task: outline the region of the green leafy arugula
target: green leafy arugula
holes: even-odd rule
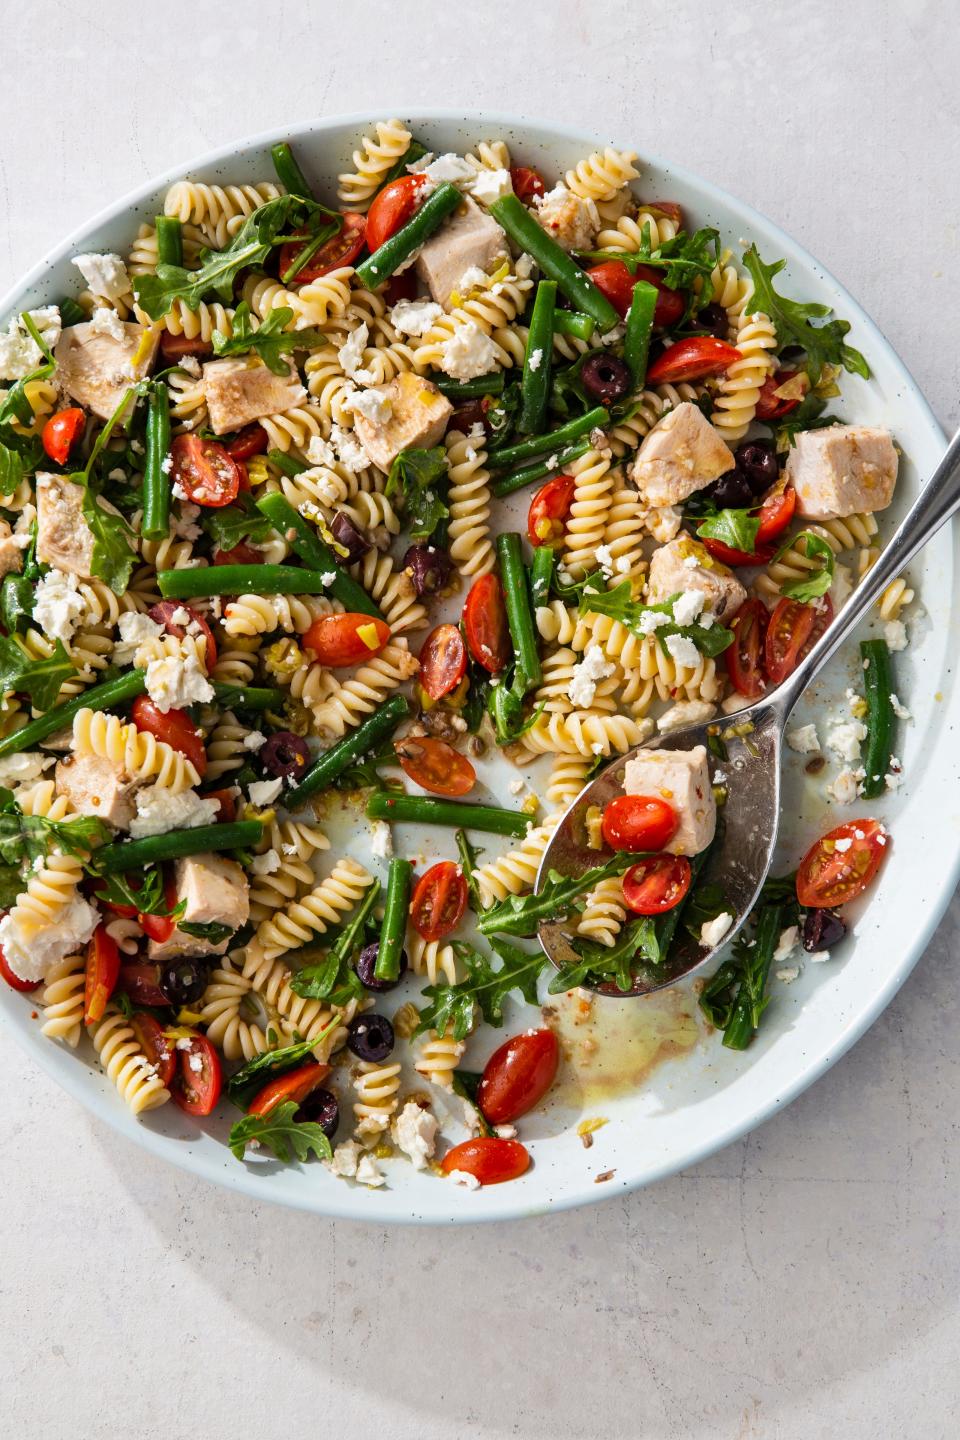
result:
[[[478,915],[483,913],[484,909],[479,886],[475,877],[478,860],[477,851],[464,829],[457,829],[455,839],[460,859],[460,865],[468,890],[470,908]]]
[[[581,252],[581,257],[596,263],[611,260],[622,262],[634,275],[640,266],[657,268],[663,271],[663,284],[670,289],[687,289],[691,291],[691,302],[687,309],[692,313],[709,303],[712,297],[711,277],[720,255],[720,232],[712,227],[703,227],[692,233],[682,231],[656,248],[652,247],[652,231],[648,222],[643,228],[640,248],[634,253],[628,254],[607,250]],[[701,289],[695,293],[693,287],[698,278],[701,282]]]
[[[14,420],[29,426],[34,418],[26,387],[33,381],[50,378],[55,368],[54,357],[28,312],[22,312],[18,320],[36,344],[43,358],[42,363],[31,372],[13,384],[0,395],[0,497],[12,495],[26,475],[32,472],[43,456],[42,442],[38,435],[25,435],[13,427]]]
[[[781,348],[793,345],[801,347],[806,353],[806,369],[813,386],[818,385],[824,365],[840,365],[848,371],[869,378],[871,373],[868,363],[861,353],[846,343],[845,338],[850,328],[850,323],[837,318],[826,319],[834,312],[825,304],[796,301],[778,294],[774,287],[774,279],[787,265],[783,259],[768,265],[760,257],[754,245],[744,253],[744,263],[754,283],[753,307],[769,316],[776,329],[777,338]],[[816,326],[811,322],[821,318],[825,323]]]
[[[13,907],[21,893],[27,888],[27,878],[23,873],[19,865],[0,864],[0,908],[5,910]]]
[[[249,1114],[234,1124],[229,1132],[228,1143],[232,1154],[239,1160],[243,1160],[246,1146],[252,1142],[268,1147],[282,1163],[290,1163],[294,1155],[298,1161],[305,1162],[312,1153],[318,1160],[331,1160],[332,1152],[330,1142],[318,1123],[311,1121],[297,1121],[295,1117],[299,1107],[293,1100],[280,1103],[262,1115]]]
[[[725,508],[717,511],[703,520],[696,530],[697,537],[714,539],[730,547],[750,554],[754,552],[756,545],[756,538],[760,525],[759,515],[755,510],[734,508]]]
[[[180,920],[177,927],[184,933],[206,941],[215,946],[234,935],[234,928],[219,922],[185,922]]]
[[[478,927],[481,933],[488,936],[497,933],[526,937],[534,936],[541,921],[567,914],[580,896],[585,894],[602,880],[621,874],[640,858],[636,853],[618,852],[605,862],[589,869],[578,876],[564,876],[551,869],[545,882],[538,892],[524,896],[510,896],[488,908],[479,918]]]
[[[323,1031],[311,1040],[298,1042],[288,1046],[263,1052],[241,1066],[227,1082],[227,1094],[232,1103],[245,1110],[268,1081],[277,1078],[300,1065],[317,1047],[339,1023],[339,1017],[334,1015]]]
[[[271,310],[266,318],[256,327],[252,324],[252,313],[247,301],[241,301],[235,312],[231,336],[218,329],[213,331],[212,341],[215,355],[223,357],[254,351],[273,373],[280,376],[290,375],[290,365],[284,356],[296,350],[311,350],[330,343],[328,337],[316,328],[287,332],[286,327],[293,318],[293,310],[288,307],[279,307]]]
[[[362,996],[363,987],[352,967],[353,956],[367,941],[368,926],[381,895],[380,881],[374,881],[367,889],[355,910],[319,963],[304,965],[290,977],[290,985],[295,994],[308,999],[328,999],[335,991],[347,991],[347,998]]]
[[[400,451],[392,464],[385,488],[387,498],[397,495],[402,500],[412,538],[419,540],[429,539],[441,524],[449,518],[449,508],[446,502],[448,483],[448,472],[445,449],[439,446],[428,450],[415,448]]]
[[[205,509],[201,521],[203,527],[218,549],[228,551],[245,540],[255,544],[269,540],[275,534],[271,523],[257,508],[249,492],[240,491],[235,502],[225,507]]]
[[[37,710],[45,711],[53,705],[63,684],[74,672],[73,662],[60,639],[55,642],[53,653],[47,658],[37,659],[29,654],[18,635],[0,637],[0,691],[13,691],[28,695]]]
[[[79,816],[64,820],[52,820],[45,816],[21,814],[17,806],[13,794],[8,790],[0,788],[0,858],[6,865],[17,865],[25,861],[31,863],[46,856],[51,846],[56,845],[64,854],[84,858],[99,845],[107,842],[110,837],[109,827],[97,817]]]
[[[82,487],[82,513],[94,541],[91,564],[93,576],[104,580],[117,596],[125,593],[137,555],[130,542],[133,531],[123,516],[105,509],[100,494],[103,482],[94,478],[96,465],[111,435],[152,382],[144,380],[128,388],[111,416],[99,433],[83,470],[67,476],[68,481]]]
[[[807,393],[798,406],[775,424],[774,429],[776,448],[779,453],[787,452],[795,443],[797,434],[804,431],[825,428],[842,423],[840,417],[830,414],[824,414],[828,401],[812,391]]]
[[[486,1119],[480,1107],[478,1099],[479,1088],[483,1073],[457,1069],[452,1074],[452,1090],[473,1108],[480,1133],[488,1137],[495,1136],[496,1132]]]
[[[780,588],[783,595],[802,603],[808,603],[825,594],[831,587],[835,568],[835,555],[829,544],[814,532],[806,529],[785,542],[775,554],[772,564],[776,563],[786,551],[795,547],[808,559],[821,561],[819,568],[810,572],[805,578],[784,583]]]
[[[744,1049],[751,1041],[769,1002],[766,987],[773,956],[782,926],[783,914],[780,903],[760,904],[753,914],[756,924],[752,939],[743,929],[735,942],[731,955],[718,969],[702,991],[699,1003],[709,1022],[724,1033],[723,1045],[733,1049]]]
[[[99,878],[98,899],[105,903],[134,907],[139,913],[167,917],[176,917],[184,913],[186,901],[181,901],[171,911],[166,900],[162,870],[155,864],[136,874],[138,884],[134,884],[134,873],[111,873]]]
[[[468,972],[465,979],[453,985],[443,982],[425,987],[422,995],[430,1003],[422,1010],[417,1035],[431,1029],[443,1034],[448,1024],[452,1025],[454,1038],[464,1040],[480,1016],[488,1024],[498,1027],[503,1023],[503,1003],[511,993],[516,992],[531,1005],[537,1003],[537,983],[545,965],[549,963],[542,951],[530,953],[504,941],[491,939],[490,944],[502,963],[495,970],[490,957],[466,942],[454,942],[454,950]]]
[[[678,635],[690,639],[702,655],[713,658],[724,651],[733,641],[733,632],[718,624],[707,627],[701,624],[680,625],[673,621],[674,605],[680,594],[669,597],[666,601],[651,605],[643,605],[633,600],[630,582],[625,581],[609,591],[585,590],[581,598],[579,611],[582,615],[592,612],[607,615],[619,621],[636,635],[643,637],[648,633],[642,627],[642,616],[653,611],[670,616],[670,623],[658,626],[654,632],[664,652],[669,654],[666,644],[667,636]]]
[[[499,746],[515,743],[532,728],[545,708],[542,702],[533,712],[525,717],[523,711],[523,705],[526,689],[522,684],[516,667],[512,667],[495,683],[489,683],[487,687],[487,711],[494,723],[496,741]]]

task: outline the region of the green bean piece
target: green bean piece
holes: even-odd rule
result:
[[[580,416],[576,417],[554,431],[531,436],[527,439],[507,446],[494,447],[489,451],[488,458],[490,464],[497,467],[505,467],[535,455],[547,452],[551,453],[575,441],[596,428],[604,428],[610,421],[609,411],[604,407],[596,407]]]
[[[502,370],[461,382],[439,376],[434,381],[441,393],[452,401],[466,400],[494,394],[502,394],[505,384],[505,378]]]
[[[658,293],[654,286],[645,281],[638,281],[634,287],[626,319],[626,327],[624,343],[624,359],[630,370],[635,391],[642,388],[646,375],[650,342]]]
[[[556,281],[560,289],[575,308],[592,316],[602,334],[609,332],[619,324],[620,316],[613,306],[571,257],[543,229],[515,195],[502,196],[490,206],[490,212],[518,247],[533,258],[545,275]]]
[[[64,297],[58,303],[63,329],[87,321],[88,317],[86,313],[78,303],[71,297]]]
[[[555,281],[543,280],[538,285],[528,332],[521,385],[521,408],[516,427],[521,434],[536,435],[541,431],[546,413],[550,385],[557,286]]]
[[[529,816],[522,812],[496,807],[408,795],[400,795],[387,791],[375,791],[367,801],[366,812],[367,818],[401,822],[429,824],[470,829],[510,836],[523,837],[529,826]]]
[[[158,262],[178,266],[183,266],[182,223],[177,217],[162,215],[155,218]]]
[[[71,700],[55,706],[20,729],[0,740],[0,758],[31,748],[51,734],[70,725],[79,710],[88,707],[94,710],[107,710],[124,703],[145,692],[146,687],[144,671],[132,670],[119,677],[90,688]]]
[[[550,544],[541,544],[535,547],[529,581],[530,603],[534,612],[540,607],[548,604],[556,561],[556,553]]]
[[[304,462],[296,459],[285,452],[273,448],[267,452],[267,459],[287,477],[294,478],[310,467]]]
[[[141,527],[143,536],[150,540],[166,539],[169,533],[170,504],[172,487],[169,471],[171,463],[169,458],[171,430],[169,392],[163,380],[152,384],[149,392],[145,436],[145,449],[142,492],[143,509]]]
[[[288,193],[306,199],[315,199],[313,192],[293,154],[288,142],[280,142],[272,147],[271,155],[278,178],[281,184]]]
[[[196,570],[164,570],[156,573],[162,597],[179,599],[202,598],[217,595],[262,594],[326,594],[332,587],[328,573],[283,564],[237,565],[211,566]]]
[[[280,708],[284,699],[284,692],[278,688],[254,686],[239,686],[214,681],[216,699],[229,708],[238,708],[257,711]]]
[[[746,1049],[757,1030],[764,1003],[764,994],[771,964],[781,931],[782,906],[770,903],[761,909],[750,954],[749,973],[741,980],[729,1022],[725,1028],[722,1042],[724,1047],[739,1050]]]
[[[491,487],[492,493],[496,498],[502,498],[519,490],[549,475],[555,474],[568,464],[584,455],[591,447],[591,440],[587,438],[556,453],[537,460],[529,465],[503,475],[494,481]]]
[[[515,692],[521,695],[536,687],[542,679],[542,671],[522,552],[520,535],[515,532],[503,532],[497,536],[496,546],[499,559],[509,628],[515,657]]]
[[[254,847],[262,837],[264,825],[259,821],[237,821],[178,830],[138,840],[118,842],[103,847],[96,851],[95,860],[96,869],[105,874],[141,869],[152,863],[199,853]]]
[[[399,979],[401,954],[407,921],[413,870],[411,862],[405,858],[393,857],[389,865],[383,919],[381,925],[377,956],[374,968],[375,979],[385,981],[395,981]]]
[[[582,312],[557,309],[554,318],[554,334],[560,334],[578,339],[587,343],[591,342],[596,326],[593,317]]]
[[[462,195],[451,182],[443,182],[431,193],[408,222],[385,241],[383,245],[356,268],[356,276],[360,284],[368,289],[375,289],[386,281],[439,227],[443,222],[462,202]]]
[[[329,587],[331,594],[343,604],[346,610],[367,614],[383,619],[382,612],[363,587],[342,566],[342,562],[282,494],[277,492],[261,496],[256,503],[258,508],[270,521],[279,534],[288,539],[297,555],[310,569],[335,576]]]
[[[884,793],[892,755],[895,719],[891,696],[894,690],[894,683],[890,650],[885,640],[878,639],[861,642],[860,648],[863,665],[865,697],[867,704],[867,732],[863,761],[865,777],[862,783],[862,792],[865,798],[873,799]]]
[[[293,813],[313,795],[330,785],[361,756],[374,749],[379,743],[394,732],[401,721],[409,715],[410,707],[405,695],[394,695],[354,731],[325,752],[304,775],[299,784],[284,792],[284,807]]]

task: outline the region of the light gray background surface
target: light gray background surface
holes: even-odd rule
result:
[[[397,1440],[502,1437],[770,1440],[955,1436],[960,1415],[957,1118],[960,1093],[955,965],[959,911],[955,904],[913,977],[868,1036],[815,1087],[755,1135],[664,1185],[590,1210],[509,1226],[446,1232],[333,1224],[249,1202],[165,1168],[93,1121],[6,1041],[0,1053],[2,1216],[0,1220],[0,1404],[4,1434],[35,1440],[201,1435],[206,1440],[352,1434]],[[694,0],[494,3],[168,0],[158,8],[105,0],[58,0],[22,8],[5,0],[0,93],[0,292],[66,231],[134,184],[207,148],[289,120],[368,108],[372,118],[421,104],[500,108],[570,123],[677,160],[746,198],[795,234],[856,294],[889,336],[949,429],[958,422],[957,306],[960,139],[959,44],[950,0],[703,4]]]

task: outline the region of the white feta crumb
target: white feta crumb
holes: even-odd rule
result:
[[[200,378],[201,374],[201,368],[200,363],[197,357],[189,355],[183,355],[179,361],[179,368],[183,370],[193,378]]]
[[[821,747],[815,724],[810,723],[786,733],[786,741],[788,746],[798,754],[812,754],[820,752]]]
[[[822,950],[808,954],[807,958],[810,963],[824,963],[830,959],[830,954],[829,950]]]
[[[62,641],[65,645],[69,644],[84,614],[86,603],[80,591],[76,575],[53,568],[36,583],[34,590],[33,618],[48,638]]]
[[[661,734],[689,725],[703,723],[712,718],[716,711],[716,706],[707,701],[694,700],[676,702],[656,723],[656,728]],[[649,716],[639,723],[645,729],[649,721],[650,729],[646,733],[652,733],[653,724]]]
[[[496,366],[496,347],[492,340],[473,319],[458,323],[452,336],[441,347],[441,369],[451,378],[464,381],[489,373]]]
[[[867,734],[867,727],[862,721],[854,719],[832,725],[827,733],[826,740],[827,747],[842,760],[853,762],[859,757],[861,745]]]
[[[891,767],[891,770],[885,774],[884,778],[886,789],[892,792],[897,790],[903,782],[903,776],[900,770]]]
[[[119,342],[123,342],[125,338],[123,324],[117,312],[108,306],[96,308],[90,320],[90,333],[105,335]]]
[[[201,798],[195,790],[190,789],[174,794],[164,787],[152,784],[136,791],[137,816],[130,823],[130,835],[136,839],[214,823],[219,811],[219,801]]]
[[[242,743],[244,748],[254,753],[258,752],[266,742],[266,736],[258,730],[251,730],[244,738]]]
[[[38,929],[22,930],[15,908],[0,920],[0,947],[11,970],[23,981],[40,981],[57,961],[82,949],[90,939],[100,919],[98,910],[77,893],[67,905],[57,909],[54,922]]]
[[[269,807],[280,796],[282,789],[282,778],[278,777],[267,780],[255,781],[248,786],[249,801],[257,808]]]
[[[0,785],[8,788],[34,782],[41,778],[43,771],[55,762],[56,756],[46,756],[39,752],[24,751],[0,758]]]
[[[398,333],[414,337],[422,337],[443,313],[443,307],[431,300],[400,300],[391,310],[389,316],[390,323]]]
[[[905,623],[899,620],[887,621],[884,627],[884,636],[889,649],[895,653],[905,649],[908,643]]]
[[[852,847],[853,842],[852,838],[846,837],[841,837],[834,842],[834,848],[839,853],[844,853]]]
[[[904,721],[908,721],[912,720],[912,712],[906,707],[901,702],[896,694],[891,692],[889,697],[892,708],[896,717]]]
[[[827,792],[837,805],[852,804],[857,797],[859,781],[863,776],[863,771],[858,772],[843,768],[838,774],[831,784],[827,788]]]
[[[502,1124],[494,1127],[497,1137],[503,1139],[515,1139],[518,1133],[516,1126],[509,1124]]]
[[[306,459],[311,466],[332,466],[337,461],[334,451],[329,441],[319,436],[312,436],[306,449]]]
[[[685,567],[692,568],[697,568],[699,562],[696,555],[690,554],[684,557],[682,562]]]
[[[335,1175],[345,1178],[352,1178],[356,1176],[358,1164],[363,1152],[357,1142],[351,1139],[342,1143],[335,1148],[330,1163],[330,1168]]]
[[[779,969],[775,972],[777,979],[786,984],[790,984],[798,978],[800,971],[799,966],[792,966]]]
[[[637,625],[639,632],[644,635],[653,635],[656,630],[672,623],[670,615],[665,612],[652,609],[643,609],[640,614]]]
[[[799,930],[797,925],[793,925],[782,930],[772,958],[775,963],[786,959],[793,951],[797,943]]]
[[[392,1127],[393,1137],[401,1150],[409,1157],[415,1169],[424,1169],[434,1153],[439,1123],[433,1114],[412,1101],[408,1101],[394,1121]]]
[[[39,347],[17,314],[10,320],[6,334],[0,336],[0,379],[11,380],[23,379],[43,363],[44,357]],[[28,312],[48,348],[54,348],[61,333],[59,308],[54,305]]]
[[[510,794],[519,795],[524,788],[525,782],[521,777],[510,782],[508,787]]]
[[[164,714],[173,709],[184,709],[195,703],[205,703],[215,699],[215,692],[195,648],[182,646],[173,654],[165,652],[150,659],[149,649],[142,653],[148,658],[144,674],[146,689],[149,697]],[[141,652],[134,658],[139,661]]]
[[[330,438],[336,450],[337,458],[342,465],[353,473],[358,473],[367,468],[369,461],[365,451],[355,437],[338,425],[334,424],[331,428],[331,434]]]
[[[157,638],[164,633],[163,627],[146,615],[138,612],[125,612],[119,616],[118,627],[121,639],[115,645],[112,658],[114,663],[119,666],[131,664],[140,645]]]
[[[695,669],[700,665],[700,654],[695,644],[689,637],[674,634],[666,637],[666,648],[671,657],[679,667]]]
[[[275,873],[281,868],[281,857],[276,849],[269,849],[263,854],[254,856],[251,862],[251,871],[258,875],[267,875]]]
[[[706,603],[706,594],[701,590],[694,589],[681,593],[674,602],[673,609],[674,620],[678,625],[687,626],[693,624],[701,614]]]
[[[386,1178],[377,1165],[374,1158],[370,1153],[363,1154],[357,1164],[355,1177],[358,1183],[364,1184],[370,1188],[376,1188],[383,1185]]]
[[[346,406],[354,412],[360,414],[372,424],[382,425],[389,421],[393,412],[392,402],[383,389],[356,390],[346,402]]]
[[[382,859],[389,859],[393,854],[393,847],[392,834],[389,823],[381,820],[373,823],[371,827],[370,849],[373,855]]]
[[[595,553],[597,561],[605,577],[612,578],[614,570],[614,561],[609,546],[605,544],[601,544],[596,547]]]
[[[478,1177],[469,1172],[458,1170],[453,1170],[448,1173],[448,1179],[457,1185],[469,1190],[476,1190],[480,1188],[481,1183]]]
[[[590,708],[593,703],[598,681],[608,677],[614,673],[615,667],[613,663],[608,661],[600,645],[591,642],[587,647],[580,662],[573,667],[568,694],[571,704],[577,709],[585,710]]]
[[[719,945],[733,924],[733,916],[728,912],[724,911],[712,919],[703,923],[700,932],[700,942],[702,946],[711,949]]]
[[[471,181],[476,173],[466,160],[452,152],[447,152],[435,158],[424,156],[416,164],[418,172],[424,174],[434,186],[444,182],[459,183]]]
[[[542,348],[537,348],[531,353],[529,361],[529,368],[533,373],[539,369],[543,359],[543,352]]]
[[[513,193],[513,186],[509,170],[502,168],[497,169],[482,169],[478,171],[472,184],[467,187],[475,200],[482,204],[488,205],[508,194]]]
[[[350,334],[345,342],[338,350],[339,361],[346,375],[354,379],[362,365],[363,353],[369,340],[369,328],[366,322],[361,322],[359,326]]]
[[[73,257],[72,262],[79,270],[91,292],[95,295],[110,300],[118,300],[130,291],[130,280],[124,263],[119,255],[112,253],[89,253]]]

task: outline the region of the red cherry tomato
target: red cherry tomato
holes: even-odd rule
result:
[[[254,422],[241,429],[235,437],[226,447],[229,455],[236,461],[244,462],[254,456],[266,452],[269,447],[269,437],[263,426],[258,423]]]
[[[518,1178],[528,1169],[530,1162],[529,1152],[520,1142],[492,1137],[478,1137],[461,1143],[447,1152],[441,1164],[444,1173],[463,1172],[474,1176],[482,1184],[489,1185],[506,1182]]]
[[[241,483],[241,469],[222,443],[192,433],[175,436],[171,448],[173,480],[179,484],[191,502],[210,508],[222,508],[236,499]]]
[[[254,1098],[248,1108],[250,1114],[264,1115],[281,1103],[292,1100],[299,1105],[316,1089],[321,1085],[330,1072],[330,1066],[311,1060],[282,1075],[267,1082]]]
[[[692,874],[687,857],[661,854],[642,859],[625,873],[622,884],[625,903],[635,914],[646,915],[661,914],[675,907],[686,895],[690,887]]]
[[[513,190],[518,199],[526,203],[530,199],[541,197],[545,194],[545,182],[537,170],[531,167],[520,166],[510,168],[510,174]]]
[[[56,463],[65,464],[73,445],[83,431],[85,423],[84,411],[79,408],[68,408],[55,413],[45,423],[42,433],[42,442],[45,453]]]
[[[213,355],[212,342],[204,340],[199,336],[174,335],[165,330],[161,334],[159,346],[161,355],[166,362],[175,365],[185,357],[189,356],[198,358]]]
[[[686,307],[686,301],[680,292],[667,289],[659,272],[650,267],[638,266],[634,274],[622,261],[611,260],[603,262],[587,271],[589,276],[624,319],[630,307],[634,289],[639,280],[644,280],[654,285],[658,292],[654,315],[654,325],[660,328],[669,328],[678,322]]]
[[[214,550],[213,557],[213,565],[240,564],[258,564],[262,559],[262,551],[244,542],[240,543],[228,550]]]
[[[363,248],[365,241],[366,221],[363,215],[353,212],[344,212],[342,228],[316,252],[291,279],[290,283],[296,285],[307,284],[340,267],[353,265]],[[278,274],[283,277],[305,247],[307,236],[303,241],[289,241],[281,247],[278,264]]]
[[[343,614],[320,617],[313,622],[303,636],[303,645],[313,652],[322,664],[331,668],[342,668],[362,663],[378,653],[387,644],[391,633],[389,625],[384,621],[359,612],[348,612]]]
[[[160,984],[161,967],[158,963],[138,962],[121,964],[116,989],[119,993],[125,994],[137,1006],[163,1007],[170,1005],[170,1000]]]
[[[189,1046],[181,1048],[179,1041],[176,1048],[178,1071],[171,1085],[171,1098],[186,1113],[197,1116],[207,1116],[213,1111],[219,1099],[222,1087],[222,1068],[218,1053],[205,1036],[195,1032],[189,1038]]]
[[[889,838],[888,833],[880,822],[872,819],[846,821],[822,837],[808,850],[798,869],[796,887],[799,904],[806,907],[833,908],[857,898],[873,880],[886,854]]]
[[[85,971],[84,1006],[84,1024],[97,1023],[102,1019],[108,1002],[116,986],[120,969],[119,952],[116,942],[108,933],[105,926],[101,924],[97,928],[88,944]]]
[[[762,385],[755,413],[758,420],[768,422],[778,419],[790,412],[800,403],[800,397],[789,399],[779,397],[776,392],[796,376],[798,372],[794,370],[782,370],[767,378]]]
[[[479,1109],[491,1125],[511,1123],[537,1105],[554,1082],[559,1062],[559,1046],[553,1030],[542,1028],[524,1032],[509,1039],[496,1050],[485,1066],[477,1094]]]
[[[149,697],[141,695],[135,699],[131,708],[131,719],[139,731],[152,734],[184,755],[194,766],[201,779],[206,771],[207,759],[202,735],[186,711],[174,708],[163,713]]]
[[[22,993],[28,993],[38,988],[42,981],[32,981],[23,979],[14,972],[6,959],[1,946],[0,948],[0,975],[11,988]]]
[[[734,347],[712,336],[698,336],[679,341],[664,352],[647,370],[647,383],[655,384],[696,379],[723,373],[736,361],[742,358],[741,352]]]
[[[424,940],[433,941],[441,939],[456,928],[465,910],[468,896],[468,887],[460,867],[452,861],[442,861],[432,866],[416,883],[411,899],[410,912],[412,924]]]
[[[168,913],[164,915],[150,914],[143,912],[138,913],[138,921],[148,938],[162,944],[171,938],[177,923],[172,913],[177,908],[178,898],[173,870],[165,870],[163,887],[165,907]],[[142,999],[142,1003],[154,1003]]]
[[[467,644],[473,659],[491,674],[496,674],[506,666],[512,652],[512,648],[501,581],[496,575],[489,573],[474,582],[465,602],[463,618]]]
[[[366,245],[372,255],[385,241],[405,224],[419,207],[426,185],[426,178],[421,174],[409,174],[400,177],[383,187],[371,203],[366,219]]]
[[[813,604],[805,604],[785,597],[779,601],[770,618],[765,640],[764,663],[768,678],[775,686],[788,677],[825,631],[833,617],[833,608],[829,596],[825,595]]]
[[[659,796],[625,795],[610,801],[604,809],[601,827],[603,839],[610,848],[622,851],[658,851],[663,849],[676,832],[679,823],[676,810]]]
[[[154,1016],[138,1011],[130,1019],[130,1024],[138,1041],[148,1060],[157,1070],[158,1077],[165,1087],[169,1087],[174,1077],[176,1066],[176,1050],[167,1038],[163,1027]]]
[[[219,808],[217,816],[217,823],[231,823],[236,817],[236,805],[234,797],[229,790],[222,789],[204,791],[203,799],[217,801]]]
[[[785,530],[793,516],[796,505],[796,491],[789,486],[767,496],[760,507],[759,516],[760,524],[755,540],[755,549],[751,552],[742,551],[708,537],[702,537],[702,543],[713,557],[730,566],[766,564],[772,557],[775,549],[774,541]]]
[[[396,741],[394,747],[400,764],[404,771],[414,782],[430,792],[442,795],[458,797],[468,794],[476,783],[476,772],[470,761],[445,741],[431,737],[409,736]]]
[[[467,649],[459,628],[447,622],[436,627],[427,638],[419,654],[420,670],[419,680],[423,689],[431,699],[439,700],[456,688],[466,672],[467,662]]]
[[[205,618],[184,602],[173,600],[160,600],[149,609],[149,616],[156,623],[162,625],[167,633],[181,640],[189,632],[195,636],[199,630],[205,641],[204,662],[207,673],[211,673],[217,662],[217,646],[213,632]],[[186,621],[173,617],[182,616],[185,612],[187,617]]]
[[[734,640],[723,653],[730,679],[737,692],[751,699],[757,699],[766,689],[766,679],[763,668],[764,647],[769,615],[764,603],[756,598],[745,601],[731,621],[729,627],[734,635]]]
[[[383,292],[383,297],[387,305],[392,307],[402,300],[414,300],[418,293],[418,283],[415,269],[410,268],[391,276]]]
[[[527,522],[527,532],[531,546],[538,547],[545,544],[553,546],[563,542],[565,523],[569,514],[575,490],[575,477],[561,474],[550,479],[537,492],[530,503]]]

